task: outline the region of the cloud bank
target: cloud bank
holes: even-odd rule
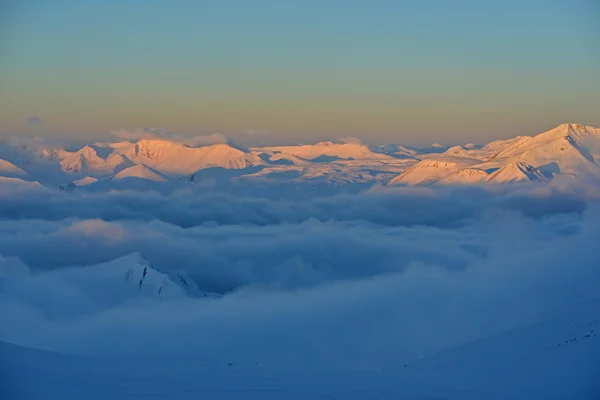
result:
[[[10,195],[0,195],[0,339],[55,350],[104,356],[187,357],[215,362],[373,366],[398,365],[466,341],[548,317],[568,303],[596,295],[600,287],[595,248],[600,228],[600,210],[593,200],[544,192],[492,192],[479,189],[374,189],[364,192],[295,200],[289,197],[242,196],[224,192],[184,191],[168,194],[130,192]],[[124,287],[121,275],[106,277],[98,265],[135,252],[141,253],[161,272],[184,271],[202,290],[223,295],[214,299],[189,297],[169,299],[141,296],[136,287]]]

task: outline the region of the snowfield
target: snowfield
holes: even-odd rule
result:
[[[139,362],[135,360],[112,362],[99,359],[48,352],[0,342],[1,359],[0,394],[3,399],[46,399],[50,398],[71,399],[146,399],[150,398],[189,399],[205,398],[216,399],[298,399],[317,398],[340,399],[438,399],[596,399],[600,393],[600,335],[600,302],[597,298],[581,303],[571,304],[551,319],[483,338],[459,347],[451,348],[430,357],[380,369],[283,368],[259,363],[236,365],[224,358],[219,364],[204,363],[202,359],[187,357],[168,361],[156,359]]]

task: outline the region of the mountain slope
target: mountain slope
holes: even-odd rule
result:
[[[523,162],[517,162],[508,164],[491,174],[486,181],[489,183],[504,183],[524,181],[545,181],[546,177],[542,174],[540,170]]]
[[[424,159],[398,176],[390,181],[388,185],[406,184],[406,185],[429,184],[434,183],[466,167],[472,167],[480,162],[474,159],[446,156],[442,155]]]
[[[142,164],[140,164],[124,169],[115,175],[110,179],[115,179],[136,178],[150,180],[160,182],[165,182],[169,180],[166,176]]]
[[[438,183],[445,184],[457,184],[461,185],[470,184],[476,184],[484,182],[489,176],[488,172],[482,169],[478,168],[463,168],[441,179]]]
[[[12,163],[3,159],[0,159],[0,176],[17,176],[26,175],[26,172]]]
[[[506,140],[494,141],[480,148],[473,146],[454,146],[441,155],[430,154],[420,155],[424,160],[390,181],[389,185],[400,184],[429,184],[437,182],[444,183],[504,183],[524,181],[546,182],[560,176],[566,176],[585,183],[600,181],[600,129],[577,124],[567,123],[533,137],[522,136]],[[452,160],[471,160],[461,162]]]

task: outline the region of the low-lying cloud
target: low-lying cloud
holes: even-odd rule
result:
[[[66,193],[15,195],[0,195],[0,339],[48,349],[113,357],[129,354],[152,356],[187,356],[207,362],[264,363],[376,366],[397,365],[465,341],[548,317],[568,302],[596,295],[600,287],[600,272],[596,264],[595,244],[600,233],[600,210],[593,201],[572,195],[546,192],[492,192],[481,189],[374,188],[361,193],[311,197],[299,200],[289,196],[271,197],[220,192],[205,193],[191,189],[168,194],[148,192]],[[140,297],[137,290],[97,278],[97,265],[138,251],[161,272],[184,271],[202,290],[224,295],[215,299],[195,298],[169,299]]]
[[[342,137],[339,139],[342,143],[349,144],[363,144],[363,143],[362,139],[355,137],[349,136],[345,136],[347,137]]]

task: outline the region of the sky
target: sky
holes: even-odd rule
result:
[[[533,135],[568,121],[600,127],[600,27],[600,7],[594,0],[420,1],[265,1],[157,1],[107,0],[103,2],[23,0],[6,0],[0,6],[0,136],[40,135],[82,140],[109,137],[110,130],[155,127],[183,134],[222,133],[242,144],[307,143],[352,135],[374,144],[392,143],[411,144],[482,142],[524,134]]]

